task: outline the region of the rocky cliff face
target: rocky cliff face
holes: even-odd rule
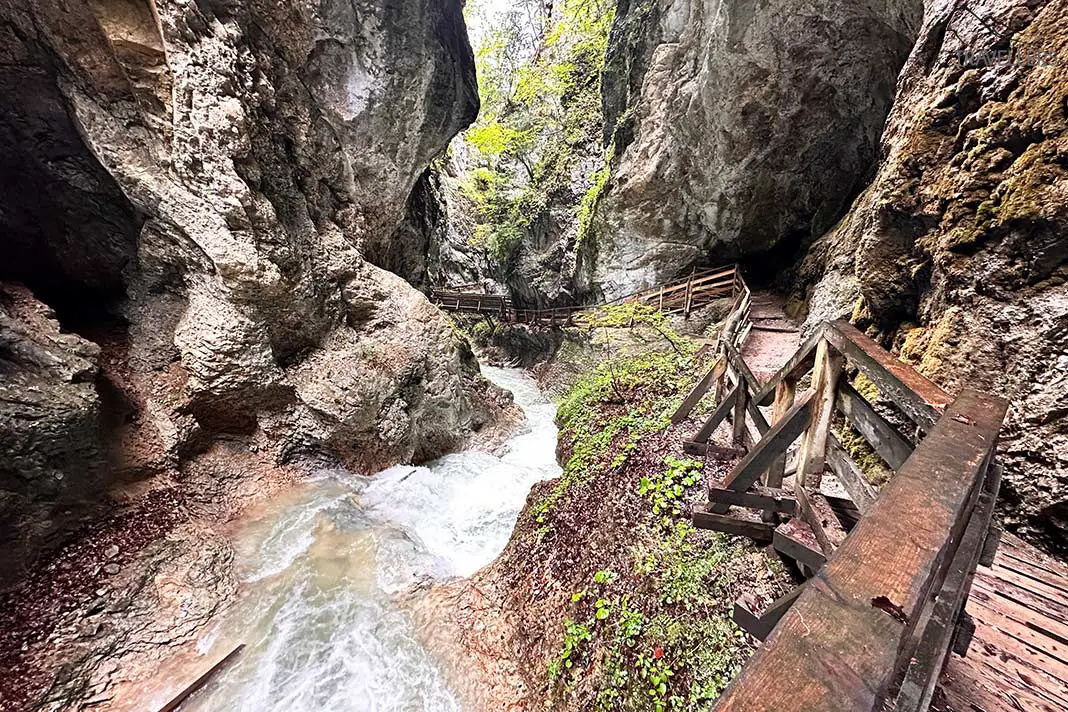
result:
[[[0,143],[4,280],[23,283],[56,310],[60,323],[99,344],[101,405],[92,391],[97,348],[74,336],[55,337],[55,324],[22,320],[25,344],[46,338],[58,361],[27,360],[5,335],[4,368],[11,379],[44,379],[61,397],[46,404],[21,404],[5,387],[4,412],[29,407],[42,424],[32,437],[64,438],[60,426],[69,421],[73,449],[100,410],[111,446],[108,482],[178,471],[220,437],[241,444],[268,466],[306,456],[325,456],[368,471],[396,461],[425,460],[458,446],[495,416],[499,394],[480,378],[473,356],[445,319],[402,280],[375,265],[394,266],[412,246],[391,238],[417,176],[478,110],[473,61],[458,2],[425,0],[295,3],[218,0],[44,0],[32,4],[0,1]],[[86,478],[84,470],[59,457],[54,465],[65,478]],[[62,363],[75,357],[85,362],[76,379]],[[3,459],[10,461],[14,441],[6,438]]]
[[[627,0],[619,4],[605,71],[604,89],[605,137],[616,137],[613,176],[600,197],[594,221],[597,255],[587,263],[589,279],[610,297],[674,276],[698,261],[722,261],[765,251],[783,242],[795,246],[832,226],[870,176],[880,132],[893,98],[896,76],[911,49],[922,6],[913,0],[881,0],[875,3],[833,2],[817,7],[793,0],[771,3],[710,0]]]
[[[818,242],[801,269],[811,324],[847,313],[882,333],[901,355],[951,391],[970,386],[1011,398],[1010,421],[1002,432],[1001,452],[1006,466],[1003,502],[1007,523],[1027,533],[1048,536],[1048,542],[1063,552],[1068,523],[1068,205],[1068,1],[1016,3],[994,0],[966,4],[935,0],[930,3],[919,40],[904,70],[883,140],[878,174],[844,220]]]

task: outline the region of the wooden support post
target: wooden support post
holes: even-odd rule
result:
[[[735,467],[722,484],[724,488],[742,491],[749,489],[776,458],[788,449],[789,445],[800,435],[805,426],[810,420],[811,407],[814,399],[814,393],[810,389],[798,397],[797,401],[783,419],[772,427],[757,446],[741,461]],[[714,512],[723,513],[729,509],[729,505],[719,504],[711,506]]]
[[[781,381],[776,387],[772,424],[776,423],[781,420],[793,405],[796,391],[796,381],[788,378]],[[766,486],[773,488],[781,487],[785,472],[786,460],[786,452],[774,462],[769,469],[765,481]]]
[[[816,357],[812,380],[812,388],[816,398],[808,428],[803,437],[800,452],[797,488],[808,487],[818,490],[824,468],[828,437],[834,408],[837,385],[844,363],[843,356],[831,350],[827,340],[821,340],[816,349]]]
[[[734,406],[733,416],[733,441],[735,445],[747,446],[746,440],[747,430],[746,422],[747,406],[749,398],[749,392],[745,382],[742,378],[741,374],[737,374],[737,395]]]
[[[690,314],[692,301],[692,296],[693,284],[695,268],[694,268],[687,283],[685,295],[684,317],[688,318]]]
[[[726,417],[735,404],[739,388],[735,386],[719,404],[702,427],[694,437],[692,442],[699,443],[707,443],[710,437],[717,427]]]

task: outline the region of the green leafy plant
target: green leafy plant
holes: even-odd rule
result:
[[[563,672],[572,668],[578,656],[581,646],[586,642],[592,639],[592,633],[587,625],[577,623],[569,618],[564,621],[565,632],[562,650],[549,666],[549,675],[551,682],[559,679]]]
[[[703,463],[687,458],[677,458],[669,456],[664,459],[668,469],[658,476],[642,477],[639,483],[639,493],[648,498],[652,505],[653,513],[662,516],[662,522],[667,526],[671,526],[674,518],[681,515],[681,500],[686,491],[700,481],[700,473]]]

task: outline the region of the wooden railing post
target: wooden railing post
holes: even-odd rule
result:
[[[687,284],[685,295],[684,315],[687,319],[690,314],[691,309],[694,274],[696,270],[695,267],[692,271]]]
[[[796,391],[796,383],[794,379],[787,378],[780,381],[776,387],[773,409],[773,425],[779,421],[790,409],[793,405]],[[771,488],[781,488],[785,473],[786,457],[785,453],[772,464],[767,473],[765,484]]]
[[[749,399],[749,394],[747,386],[741,374],[736,372],[734,374],[738,387],[738,395],[734,406],[733,417],[733,438],[734,444],[742,446],[747,446],[747,433],[745,421]]]
[[[815,364],[812,379],[812,388],[816,395],[817,399],[808,428],[803,437],[799,455],[797,475],[798,487],[804,486],[818,490],[821,483],[832,416],[834,410],[837,384],[844,365],[844,358],[836,352],[832,351],[827,341],[823,338],[817,346]]]

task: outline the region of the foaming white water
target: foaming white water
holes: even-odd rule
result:
[[[540,392],[534,382],[518,370],[483,367],[484,375],[511,392],[527,417],[522,430],[509,441],[500,457],[472,451],[449,455],[422,467],[396,466],[368,479],[340,471],[325,471],[304,489],[273,501],[246,526],[235,543],[238,564],[248,595],[199,645],[215,657],[239,641],[247,648],[233,666],[183,706],[183,710],[261,712],[391,712],[460,710],[437,667],[417,641],[410,622],[393,602],[392,594],[419,580],[469,574],[491,561],[503,548],[533,482],[560,474],[555,459],[555,408]]]

